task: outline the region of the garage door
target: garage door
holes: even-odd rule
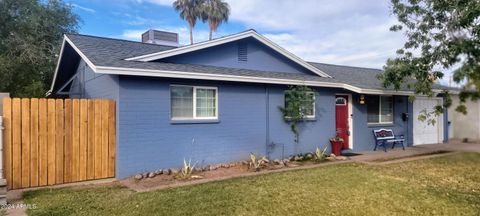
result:
[[[418,120],[419,114],[424,113],[421,111],[425,110],[428,112],[433,112],[435,105],[442,105],[442,99],[434,98],[428,98],[419,97],[414,101],[413,108],[413,116],[414,123],[413,127],[414,145],[429,144],[435,144],[443,142],[443,129],[444,125],[443,120],[443,114],[437,117],[436,118],[436,122],[434,125],[430,124],[426,121],[422,121]]]

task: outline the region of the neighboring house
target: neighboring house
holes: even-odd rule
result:
[[[444,142],[446,134],[443,130],[446,116],[439,117],[439,124],[432,126],[415,120],[415,115],[424,109],[432,109],[434,104],[442,103],[442,98],[425,98],[411,104],[407,97],[413,93],[407,89],[396,91],[384,88],[376,76],[383,71],[375,69],[306,62],[252,30],[212,40],[182,47],[169,46],[179,38],[174,34],[156,31],[150,31],[143,35],[142,39],[156,44],[71,34],[65,36],[58,65],[49,95],[53,97],[92,98],[109,98],[117,101],[117,150],[116,177],[123,178],[141,172],[160,168],[179,167],[185,158],[204,164],[208,164],[247,159],[249,153],[277,158],[295,153],[295,148],[305,153],[327,144],[337,131],[344,137],[348,148],[354,151],[372,150],[374,146],[373,129],[390,128],[398,135],[405,135],[408,145]],[[279,110],[284,104],[284,92],[289,85],[308,85],[316,91],[314,111],[305,122],[300,123],[300,140],[298,149],[293,144],[293,135]]]
[[[456,111],[455,110],[460,103],[459,95],[452,95],[452,106],[448,109],[449,121],[449,138],[453,139],[469,141],[480,141],[480,103],[477,101],[472,101],[469,99],[464,103],[467,108],[467,115]]]

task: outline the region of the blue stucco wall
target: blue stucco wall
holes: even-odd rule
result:
[[[118,100],[119,87],[118,80],[118,76],[114,75],[102,74],[95,74],[91,68],[82,60],[79,61],[76,73],[77,77],[72,81],[72,85],[70,89],[70,98],[96,98]]]
[[[278,107],[284,104],[284,91],[287,86],[236,83],[231,83],[153,78],[127,77],[121,76],[120,80],[119,127],[119,135],[117,151],[117,177],[122,178],[141,172],[164,168],[179,167],[185,158],[204,164],[210,164],[242,160],[247,160],[250,152],[260,155],[268,155],[272,158],[278,158],[302,152],[312,151],[318,146],[323,146],[334,133],[334,92],[329,89],[317,89],[319,93],[316,98],[316,119],[300,124],[301,135],[299,148],[294,148],[293,141],[293,136],[289,126],[284,121]],[[171,84],[213,86],[218,87],[219,121],[207,123],[179,123],[170,121],[170,95],[169,88]],[[278,144],[272,149],[267,149],[267,144],[272,142]]]
[[[122,178],[144,171],[149,171],[161,168],[179,167],[185,158],[204,164],[241,160],[245,160],[250,152],[261,155],[265,155],[266,125],[265,121],[266,115],[265,88],[260,85],[237,84],[233,83],[219,84],[210,82],[133,77],[120,77],[119,127],[119,135],[117,151],[117,177]],[[195,124],[175,124],[170,119],[170,94],[169,90],[170,84],[191,84],[218,87],[219,122]]]
[[[286,90],[286,86],[269,86],[268,90],[269,92],[269,131],[268,144],[275,144],[273,148],[268,148],[267,154],[271,158],[280,158],[289,156],[293,154],[305,152],[313,152],[317,147],[322,148],[324,145],[329,143],[329,139],[335,135],[335,107],[334,103],[335,99],[335,90],[326,88],[315,88],[317,94],[315,98],[316,100],[315,110],[316,115],[315,119],[310,119],[300,123],[298,125],[300,133],[299,144],[294,146],[294,137],[289,125],[284,120],[281,112],[279,112],[279,106],[284,107],[284,90]]]
[[[299,123],[300,131],[300,143],[297,147],[293,143],[293,135],[288,124],[284,121],[278,107],[284,105],[284,91],[287,86],[238,83],[154,78],[133,77],[121,76],[120,81],[117,158],[117,178],[123,178],[141,172],[164,168],[179,167],[185,157],[201,164],[211,164],[242,160],[247,160],[250,152],[260,155],[267,155],[271,158],[282,158],[297,153],[314,151],[316,147],[321,147],[328,143],[329,138],[335,135],[335,94],[343,91],[339,89],[316,88],[316,119]],[[173,84],[209,86],[218,87],[219,121],[215,122],[178,123],[170,121],[170,96],[169,87]],[[401,121],[401,113],[407,112],[411,105],[406,97],[396,96],[394,104],[395,119],[393,125],[367,125],[366,114],[366,106],[358,104],[359,95],[353,94],[354,137],[353,142],[354,151],[361,151],[372,150],[374,146],[372,130],[378,128],[393,128],[397,134],[412,134],[407,128],[409,123]]]
[[[396,136],[397,135],[404,135],[407,141],[407,146],[411,146],[413,142],[413,131],[410,129],[413,127],[413,123],[411,115],[411,110],[413,110],[413,105],[408,100],[408,96],[394,96],[394,124],[367,124],[367,106],[359,104],[359,100],[360,94],[352,94],[353,102],[353,151],[366,151],[373,150],[375,143],[372,131],[380,128],[393,129]],[[406,121],[402,121],[402,113],[410,113],[410,118]]]
[[[176,56],[160,60],[163,62],[193,64],[217,66],[224,67],[249,69],[267,71],[285,72],[294,73],[304,73],[314,75],[311,71],[307,70],[301,66],[266,46],[255,40],[255,39],[248,38],[242,40],[204,49],[197,51]],[[248,53],[247,55],[248,61],[244,62],[238,60],[238,43],[245,43],[247,46]]]

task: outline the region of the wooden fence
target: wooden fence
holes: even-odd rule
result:
[[[110,100],[82,99],[33,99],[3,98],[4,140],[4,171],[9,189],[25,188],[74,182],[114,177],[115,173],[115,153],[116,143],[115,102]]]

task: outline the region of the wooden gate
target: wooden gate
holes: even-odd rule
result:
[[[52,185],[89,180],[114,177],[115,163],[116,134],[115,111],[115,102],[111,100],[83,99],[33,99],[3,98],[4,140],[4,171],[9,189],[13,189]]]

